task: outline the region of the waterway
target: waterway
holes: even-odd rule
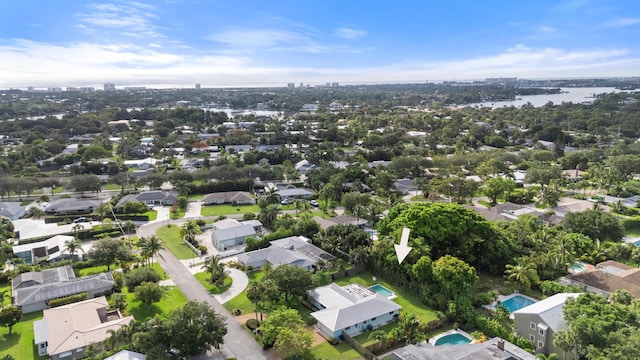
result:
[[[535,95],[519,96],[516,100],[510,101],[502,101],[475,103],[462,105],[461,107],[485,107],[496,108],[513,106],[520,107],[529,103],[535,107],[541,107],[550,102],[556,105],[566,102],[570,102],[575,104],[582,103],[588,104],[594,101],[596,95],[607,93],[616,93],[625,92],[612,87],[581,87],[579,88],[561,88],[561,92],[557,94],[549,94]]]

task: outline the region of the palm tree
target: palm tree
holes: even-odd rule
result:
[[[557,348],[563,350],[563,360],[566,360],[566,352],[572,352],[575,358],[577,358],[577,353],[578,341],[577,336],[571,328],[566,328],[568,329],[561,330],[556,333],[553,340],[553,345]]]
[[[377,347],[378,349],[382,347],[383,345],[383,340],[384,342],[387,338],[387,334],[384,330],[378,329],[380,330],[375,330],[370,333],[368,337],[368,340],[372,340],[377,342]]]
[[[251,281],[246,289],[246,295],[249,300],[255,304],[255,311],[256,321],[258,321],[259,304],[263,299],[263,290],[260,282],[254,280]],[[262,317],[262,311],[261,313],[261,319]]]
[[[422,325],[420,320],[412,313],[404,313],[400,318],[400,328],[404,337],[405,341],[408,343],[414,343],[417,337],[421,331]]]
[[[508,281],[517,283],[518,288],[523,284],[526,288],[530,288],[533,282],[539,282],[540,280],[535,265],[528,261],[529,259],[525,257],[520,257],[517,261],[516,265],[512,265],[510,264],[506,265],[505,277]]]
[[[147,258],[151,259],[151,263],[153,263],[153,257],[157,254],[160,258],[164,259],[159,252],[165,248],[163,243],[156,235],[152,235],[144,240],[142,248],[142,252]]]
[[[265,227],[270,228],[273,226],[281,210],[277,204],[271,204],[261,209],[261,210],[258,216],[258,220],[262,222]]]
[[[193,220],[189,220],[182,226],[181,231],[181,235],[188,241],[192,241],[194,240],[196,235],[201,234],[202,232],[198,224]]]
[[[84,251],[82,247],[82,243],[79,239],[75,238],[72,239],[65,242],[65,248],[71,256],[72,262],[74,262],[75,257],[75,253],[79,250],[83,253],[85,252]]]
[[[205,271],[211,274],[210,284],[217,284],[224,280],[225,276],[227,273],[219,255],[214,255],[207,259],[202,267]]]
[[[542,354],[538,354],[536,355],[536,359],[545,360],[559,360],[559,358],[558,354],[554,353],[552,353],[548,355]]]
[[[553,258],[556,264],[557,265],[565,268],[572,265],[575,260],[575,254],[572,252],[571,245],[566,242],[563,237],[558,237],[552,249]]]

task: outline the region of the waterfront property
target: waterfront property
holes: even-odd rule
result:
[[[563,354],[562,350],[555,347],[553,340],[556,333],[566,327],[562,309],[567,299],[572,298],[576,298],[581,294],[577,293],[560,293],[520,309],[512,313],[518,335],[532,342],[534,350],[538,353],[548,354],[552,353]],[[566,353],[566,359],[573,359],[572,354]]]
[[[343,332],[353,336],[365,331],[370,331],[394,320],[398,317],[401,306],[382,295],[357,284],[352,284],[341,286],[334,283],[319,287],[308,291],[309,298],[313,305],[322,310],[310,313],[317,321],[317,327],[320,333],[327,338],[339,338]]]

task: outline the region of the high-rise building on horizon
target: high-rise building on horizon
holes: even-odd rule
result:
[[[295,83],[288,83],[287,86],[289,89],[294,89],[295,87]]]
[[[116,89],[114,84],[112,83],[105,83],[103,86],[104,91],[115,91]]]
[[[201,88],[201,84],[197,83],[199,84],[195,84],[195,89],[200,90]]]

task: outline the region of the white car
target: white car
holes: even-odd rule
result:
[[[319,207],[319,205],[318,201],[314,200],[310,200],[312,201],[309,201],[309,204],[314,207]]]

